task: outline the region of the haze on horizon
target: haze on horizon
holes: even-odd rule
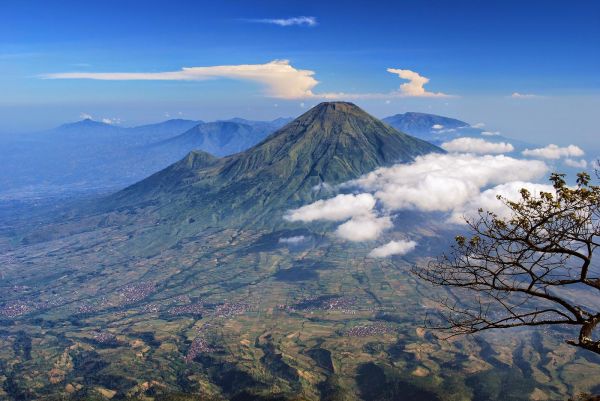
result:
[[[516,139],[542,144],[594,146],[598,133],[594,112],[600,107],[600,58],[597,48],[600,38],[600,6],[593,2],[536,1],[528,2],[507,1],[493,7],[479,2],[403,2],[394,4],[291,2],[282,3],[233,1],[211,5],[183,2],[147,2],[143,8],[135,1],[82,3],[68,0],[51,4],[34,1],[4,3],[1,8],[0,41],[0,132],[17,133],[46,129],[87,116],[125,126],[178,118],[210,120],[238,117],[264,120],[298,115],[324,100],[351,100],[378,118],[413,110],[457,118],[473,124],[483,123],[492,130]]]

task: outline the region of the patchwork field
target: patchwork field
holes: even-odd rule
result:
[[[565,399],[582,391],[598,390],[600,383],[600,361],[561,342],[572,333],[556,331],[549,336],[541,330],[497,332],[484,336],[443,339],[440,333],[422,328],[426,313],[436,313],[435,293],[408,273],[413,259],[378,260],[367,258],[368,245],[350,246],[322,230],[292,229],[273,232],[247,229],[204,229],[193,236],[179,235],[174,243],[164,244],[158,238],[171,228],[158,226],[152,217],[129,228],[116,214],[97,222],[97,228],[85,231],[80,220],[53,223],[53,234],[15,224],[3,233],[0,350],[0,399],[196,399],[200,399],[459,400],[524,400]],[[444,245],[433,223],[421,226],[421,241],[433,253]],[[294,245],[278,239],[301,235],[306,239]]]

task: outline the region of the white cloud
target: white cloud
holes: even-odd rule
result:
[[[515,150],[512,144],[504,142],[492,143],[479,138],[461,137],[442,144],[441,147],[445,150],[450,152],[461,153],[493,154],[507,153]]]
[[[85,113],[81,112],[79,117],[82,119],[88,119],[93,120],[93,119],[92,115],[88,114],[89,113]]]
[[[275,60],[265,64],[230,65],[200,67],[185,67],[178,71],[144,73],[140,72],[72,72],[45,74],[41,78],[50,79],[83,79],[106,80],[168,80],[199,81],[222,78],[242,80],[256,82],[265,86],[267,95],[275,98],[294,99],[313,97],[312,89],[319,83],[313,76],[315,72],[308,70],[300,70],[293,67],[288,60]]]
[[[499,136],[501,133],[498,131],[482,131],[481,134],[483,136]]]
[[[480,129],[484,127],[485,125],[484,123],[480,122],[481,123],[477,123],[470,126],[473,128],[477,128]]]
[[[520,188],[525,187],[535,190],[547,190],[552,187],[529,183],[544,175],[549,167],[541,160],[522,160],[502,155],[488,155],[458,154],[430,154],[418,157],[411,164],[398,164],[391,167],[380,168],[357,179],[340,185],[341,188],[353,188],[363,192],[357,195],[340,195],[327,200],[321,200],[288,212],[286,219],[294,221],[306,221],[323,220],[338,221],[349,220],[338,226],[335,232],[340,238],[352,241],[367,241],[377,239],[384,231],[393,227],[391,214],[398,210],[418,210],[428,212],[447,212],[451,223],[461,223],[463,215],[469,215],[481,207],[497,211],[502,206],[495,197],[498,193],[508,196],[517,195]],[[378,250],[374,255],[383,254],[384,250]],[[375,209],[376,204],[381,204],[381,208]]]
[[[450,222],[458,224],[464,224],[466,219],[472,219],[478,217],[478,208],[496,213],[500,217],[506,218],[510,216],[510,209],[505,206],[496,196],[500,195],[506,199],[517,201],[521,197],[520,192],[522,188],[528,189],[533,196],[539,196],[540,192],[546,192],[555,193],[554,188],[550,185],[519,181],[513,181],[492,187],[482,192],[454,211],[449,219]]]
[[[383,231],[393,227],[391,217],[387,216],[377,217],[370,213],[368,214],[355,217],[337,227],[336,234],[342,238],[351,241],[356,242],[374,240],[378,238]]]
[[[345,185],[356,186],[366,192],[372,193],[388,210],[411,209],[426,211],[451,211],[464,205],[471,199],[475,198],[483,188],[513,181],[529,181],[541,177],[547,170],[546,163],[536,160],[521,160],[502,155],[493,155],[478,156],[470,154],[431,154],[418,157],[410,164],[398,164],[391,167],[379,169]]]
[[[545,147],[533,149],[526,149],[521,153],[525,156],[535,157],[539,158],[550,159],[559,159],[563,157],[580,157],[584,155],[584,151],[579,147],[574,145],[570,145],[566,147],[560,147],[554,144],[551,144]]]
[[[400,89],[385,93],[350,93],[340,92],[318,93],[314,96],[326,99],[370,99],[393,98],[416,97],[433,97],[442,98],[455,97],[449,94],[429,92],[425,90],[424,85],[428,83],[429,79],[413,71],[400,69],[388,68],[387,71],[397,75],[401,78],[410,81],[400,85]]]
[[[512,99],[513,98],[520,99],[528,99],[537,98],[541,97],[541,96],[533,94],[524,94],[517,92],[515,92],[511,94]]]
[[[581,168],[585,169],[586,168],[588,164],[586,160],[584,159],[577,160],[569,158],[568,158],[564,160],[564,163],[568,166],[576,168]]]
[[[325,182],[322,182],[312,187],[313,192],[314,191],[318,191],[333,192],[335,188],[331,185]]]
[[[292,66],[288,60],[274,60],[264,64],[227,65],[196,67],[185,67],[178,71],[148,72],[67,72],[42,74],[38,77],[45,79],[84,79],[118,81],[142,80],[147,81],[201,81],[217,79],[230,79],[255,82],[263,85],[267,96],[284,99],[306,99],[310,98],[331,99],[371,99],[397,97],[453,97],[445,94],[425,91],[424,86],[430,80],[410,70],[391,69],[386,70],[410,81],[401,85],[398,90],[385,93],[346,93],[342,92],[318,93],[313,92],[314,87],[320,82],[313,77],[316,72],[309,70],[301,70]]]
[[[341,221],[357,216],[364,216],[369,214],[375,206],[376,202],[373,196],[367,193],[358,195],[346,194],[341,194],[326,200],[320,200],[308,205],[292,210],[288,211],[284,218],[290,221],[300,221],[309,222],[318,220]]]
[[[391,241],[379,247],[375,248],[370,252],[368,256],[374,258],[383,258],[394,255],[404,255],[412,251],[416,247],[417,243],[414,241],[409,241],[401,240],[399,241]]]
[[[316,26],[317,22],[316,18],[312,16],[299,16],[297,17],[284,18],[270,19],[251,19],[246,21],[250,22],[263,23],[268,24],[272,24],[284,27],[293,26]]]
[[[419,73],[405,69],[400,69],[388,68],[387,71],[391,73],[396,74],[401,78],[410,81],[400,85],[399,91],[397,92],[400,96],[413,97],[450,97],[446,94],[442,93],[429,92],[423,87],[429,82],[429,78],[423,77]]]
[[[279,243],[294,245],[301,243],[307,240],[306,236],[301,235],[300,236],[286,237],[279,238]]]
[[[457,131],[457,129],[453,128],[449,128],[451,129],[441,129],[437,131],[438,134],[442,134],[453,133]]]
[[[121,119],[119,118],[102,118],[101,121],[102,122],[106,124],[110,124],[111,125],[116,124],[120,124],[121,123]]]
[[[436,130],[440,130],[444,128],[444,126],[439,124],[434,124],[432,127],[432,129]]]

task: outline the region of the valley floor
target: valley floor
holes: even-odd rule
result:
[[[0,399],[12,400],[47,399],[106,399],[185,400],[189,399],[282,400],[554,400],[600,389],[600,360],[564,344],[561,337],[572,333],[554,332],[550,336],[540,330],[491,333],[484,337],[442,339],[439,333],[421,329],[425,315],[436,311],[432,290],[415,280],[408,272],[412,260],[369,260],[367,246],[351,246],[323,232],[294,229],[275,232],[210,228],[193,233],[162,225],[159,216],[148,215],[133,226],[122,213],[65,220],[48,223],[41,218],[33,228],[18,220],[4,226],[0,240],[2,274],[0,280]],[[435,230],[422,229],[422,236],[432,244],[441,242]],[[306,240],[296,245],[281,243],[279,238],[303,235]]]

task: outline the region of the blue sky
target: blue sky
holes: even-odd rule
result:
[[[124,126],[179,117],[208,120],[236,116],[259,119],[293,116],[334,94],[353,101],[379,117],[406,111],[423,111],[460,118],[472,123],[482,122],[508,136],[538,142],[594,144],[600,133],[595,119],[600,102],[600,3],[593,1],[398,1],[394,2],[330,1],[212,1],[4,1],[0,3],[0,131],[17,132],[40,129],[79,119],[82,113],[121,121]],[[318,81],[298,88],[271,82],[262,69],[257,79],[239,79],[238,72],[223,75],[220,68],[207,80],[109,80],[58,78],[50,74],[71,73],[155,73],[180,71],[182,67],[264,65],[274,60],[288,60],[293,71],[313,71],[309,78]],[[427,84],[400,89],[400,85],[413,83],[388,70],[408,70],[431,80]],[[312,17],[315,24],[279,21],[295,17]],[[427,96],[434,92],[453,96]],[[511,97],[513,93],[533,96]]]

